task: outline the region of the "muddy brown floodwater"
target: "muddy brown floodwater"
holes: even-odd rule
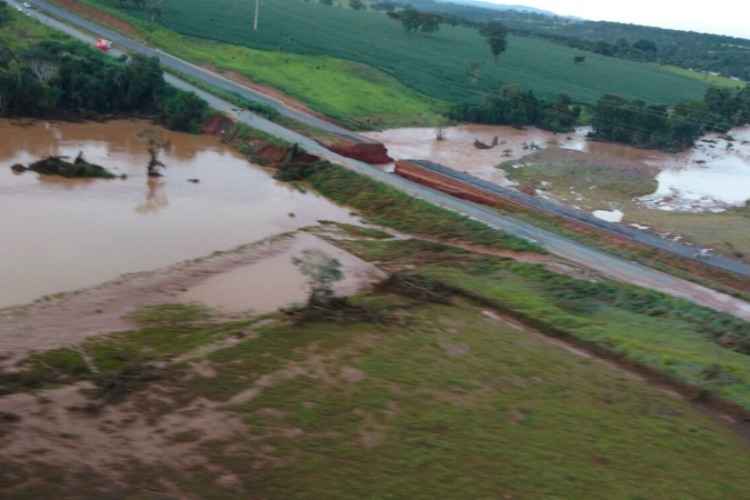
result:
[[[665,156],[656,151],[645,150],[618,144],[588,141],[586,136],[591,130],[586,126],[568,134],[556,134],[535,128],[517,129],[512,127],[468,124],[444,129],[444,140],[436,141],[436,128],[412,128],[394,129],[364,134],[371,138],[383,142],[387,147],[391,156],[396,159],[427,159],[502,185],[512,184],[496,166],[507,161],[517,161],[539,149],[552,149],[581,151],[597,158],[603,158],[630,165],[664,161]],[[494,149],[485,150],[477,149],[474,145],[475,139],[490,145],[497,136],[499,143]]]
[[[214,137],[189,135],[160,130],[169,145],[160,158],[167,166],[162,179],[149,179],[146,175],[147,147],[138,136],[145,129],[155,128],[150,122],[134,120],[76,124],[39,122],[27,126],[0,119],[0,307],[30,302],[42,296],[91,286],[127,273],[154,269],[313,224],[322,219],[356,223],[347,210],[311,193],[302,193],[274,180],[266,171],[249,163]],[[80,150],[88,160],[129,176],[126,180],[69,180],[30,173],[15,175],[9,167],[16,163],[26,163],[51,155],[76,156]]]
[[[374,266],[311,234],[300,233],[291,240],[290,244],[268,258],[229,271],[212,277],[187,290],[179,299],[183,302],[203,304],[226,313],[266,313],[295,304],[302,304],[308,299],[309,289],[307,279],[293,263],[293,259],[303,257],[303,252],[310,250],[320,252],[339,261],[344,278],[334,286],[334,290],[337,295],[348,296],[384,279],[386,275]]]
[[[686,212],[720,212],[732,207],[742,207],[750,198],[750,127],[735,128],[729,134],[734,140],[728,140],[722,135],[710,134],[700,139],[692,149],[678,154],[673,154],[607,142],[593,141],[586,139],[591,127],[579,127],[574,133],[556,134],[535,128],[517,129],[513,127],[469,124],[443,129],[444,140],[438,142],[436,128],[403,128],[365,134],[386,144],[391,156],[397,159],[422,159],[431,160],[501,185],[512,185],[503,172],[494,167],[508,161],[514,162],[513,167],[523,168],[525,157],[538,150],[546,150],[544,158],[551,162],[570,159],[571,151],[580,152],[580,158],[588,163],[601,163],[618,169],[635,169],[647,175],[656,177],[659,186],[657,191],[641,200],[644,206],[665,211]],[[488,150],[477,149],[474,144],[475,139],[490,145],[496,136],[499,142],[498,146]]]

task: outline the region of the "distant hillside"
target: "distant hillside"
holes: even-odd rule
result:
[[[651,62],[717,73],[750,81],[750,40],[740,38],[610,22],[598,22],[558,16],[553,13],[522,6],[494,4],[480,0],[394,0],[400,5],[411,5],[420,10],[463,19],[473,23],[481,23],[493,20],[499,20],[506,24],[514,33],[526,36],[537,36],[581,50],[591,51],[603,55],[644,62]]]
[[[554,12],[523,5],[497,4],[479,0],[438,0],[447,3],[452,3],[493,10],[502,11],[511,11],[549,16],[557,16]]]

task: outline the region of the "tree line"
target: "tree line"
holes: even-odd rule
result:
[[[666,106],[650,105],[638,100],[631,101],[618,96],[608,95],[602,97],[593,108],[592,136],[599,139],[629,144],[641,147],[655,148],[672,151],[678,151],[692,146],[699,137],[709,132],[727,133],[733,127],[750,124],[750,88],[745,87],[739,90],[709,88],[703,100],[682,103],[670,108]]]
[[[517,127],[534,126],[555,132],[568,132],[574,129],[582,112],[581,107],[573,103],[569,96],[561,95],[555,100],[545,100],[536,97],[532,91],[523,91],[520,87],[513,85],[503,87],[496,93],[486,97],[482,103],[478,105],[465,103],[456,106],[451,110],[449,117],[455,120],[475,123],[505,125],[509,125]]]
[[[173,130],[198,131],[208,111],[207,103],[194,94],[181,91],[166,84],[158,59],[134,56],[130,59],[114,60],[79,42],[42,41],[19,52],[0,45],[0,116],[12,117],[17,116],[45,118],[52,117],[138,114],[159,117],[164,124]]]

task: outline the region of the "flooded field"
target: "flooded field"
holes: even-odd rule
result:
[[[291,244],[272,256],[257,262],[212,277],[185,292],[180,298],[182,302],[203,304],[226,313],[266,313],[296,304],[304,304],[310,293],[308,281],[297,266],[292,264],[294,258],[302,258],[303,252],[311,251],[319,252],[340,262],[344,279],[335,284],[334,290],[336,294],[343,296],[353,295],[362,289],[385,278],[384,273],[372,265],[356,257],[313,235],[301,233],[296,235]]]
[[[705,136],[690,151],[674,154],[587,139],[590,128],[583,127],[570,134],[556,134],[532,128],[521,130],[505,126],[464,125],[443,129],[444,140],[437,141],[437,129],[397,129],[368,134],[372,138],[383,141],[395,159],[428,159],[502,185],[514,185],[532,188],[540,196],[558,200],[612,222],[622,222],[641,229],[654,231],[668,238],[709,247],[735,257],[750,258],[750,221],[745,206],[750,197],[750,127],[733,129],[728,137],[713,135]],[[475,141],[492,146],[496,136],[498,145],[490,149],[476,148]]]
[[[267,172],[251,164],[214,138],[160,131],[168,145],[160,158],[167,166],[162,178],[150,179],[146,176],[147,146],[138,136],[143,130],[155,128],[150,123],[136,120],[78,124],[42,122],[26,125],[0,121],[0,272],[0,307],[29,302],[44,295],[79,289],[112,279],[124,273],[154,269],[316,223],[320,219],[354,222],[347,210],[313,194],[304,194],[273,180]],[[9,167],[16,163],[27,163],[51,155],[75,157],[80,151],[89,160],[129,177],[125,180],[71,180],[28,173],[16,176]]]
[[[662,210],[688,212],[721,212],[734,207],[744,207],[750,197],[750,126],[732,130],[729,135],[734,140],[715,134],[706,136],[691,150],[685,153],[668,157],[662,164],[663,169],[657,177],[659,188],[654,194],[644,199],[648,206]]]
[[[629,165],[636,163],[659,162],[665,158],[660,153],[616,144],[588,141],[586,137],[591,129],[587,127],[581,127],[569,134],[556,134],[535,128],[519,129],[507,126],[473,125],[463,125],[443,129],[443,140],[437,141],[437,130],[433,128],[410,128],[389,130],[364,134],[369,137],[383,142],[387,147],[391,156],[396,159],[428,159],[502,185],[511,185],[503,171],[496,168],[501,163],[520,160],[536,151],[550,149],[585,152],[596,158],[605,158]],[[491,146],[497,136],[498,144],[491,149],[478,149],[475,145],[475,140]]]

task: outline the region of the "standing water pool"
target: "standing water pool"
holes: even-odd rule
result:
[[[29,302],[46,295],[88,287],[117,277],[121,274],[154,269],[313,224],[322,219],[355,223],[348,211],[315,194],[303,193],[276,181],[263,169],[254,165],[213,137],[176,133],[157,128],[148,121],[124,120],[102,123],[76,123],[36,122],[24,125],[0,119],[0,303],[2,307]],[[125,180],[74,180],[31,173],[14,174],[9,167],[16,163],[26,164],[51,155],[75,157],[80,151],[88,161],[128,176]],[[146,142],[139,138],[146,129],[157,130],[168,145],[159,158],[167,167],[162,178],[147,178],[146,167],[149,159]]]

